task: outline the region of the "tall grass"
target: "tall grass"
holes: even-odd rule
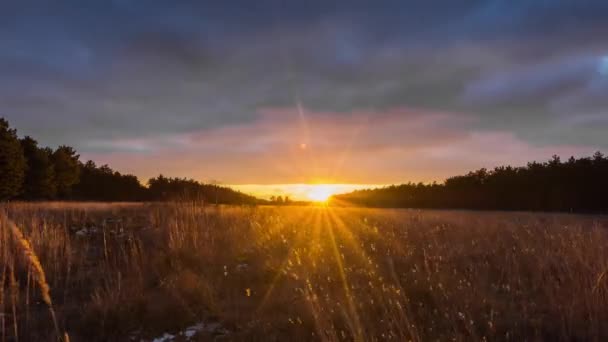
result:
[[[4,283],[6,267],[10,270],[8,279],[11,301],[13,328],[13,338],[18,341],[19,334],[16,305],[19,289],[15,274],[15,261],[21,254],[25,260],[28,273],[32,272],[38,285],[41,297],[43,301],[47,306],[55,331],[57,338],[69,341],[67,332],[62,334],[58,325],[50,293],[50,288],[47,282],[45,273],[37,255],[29,242],[16,224],[6,217],[0,217],[1,224],[3,230],[7,229],[12,239],[8,239],[1,241],[1,247],[6,251],[3,266],[2,288],[0,292],[4,292]],[[7,336],[3,330],[2,337]],[[5,234],[1,235],[6,238]],[[14,254],[10,255],[11,251]]]
[[[399,340],[607,340],[608,330],[603,324],[608,318],[608,232],[607,217],[549,214],[365,209],[320,207],[207,207],[191,204],[6,204],[0,230],[0,284],[0,327],[2,340],[36,341],[53,339],[67,329],[73,341],[95,341],[150,340],[165,333],[175,334],[198,322],[214,328],[196,332],[196,340],[220,338],[231,340]],[[39,301],[58,316],[53,320],[35,304]],[[37,291],[32,291],[30,277],[36,281]]]

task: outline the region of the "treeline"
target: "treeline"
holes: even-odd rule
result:
[[[255,204],[265,202],[254,197],[232,189],[227,187],[224,187],[213,184],[204,184],[190,179],[168,178],[161,175],[156,178],[149,179],[149,183],[148,192],[150,197],[159,200],[173,200],[177,199],[203,201],[219,204]]]
[[[39,146],[36,140],[28,136],[19,139],[16,130],[11,128],[5,119],[0,118],[0,201],[9,200],[74,200],[97,201],[150,201],[183,200],[201,201],[220,204],[257,204],[259,199],[225,187],[201,183],[190,179],[170,178],[161,175],[148,181],[148,187],[143,186],[136,176],[115,171],[107,165],[97,166],[93,161],[81,162],[77,153],[71,146],[60,146],[55,149]]]
[[[334,203],[348,203],[362,206],[381,207],[428,208],[445,208],[509,210],[558,211],[595,212],[608,210],[608,158],[598,151],[591,157],[577,159],[573,157],[563,162],[557,155],[545,163],[532,162],[523,167],[500,166],[492,170],[482,169],[463,175],[449,178],[443,183],[424,184],[420,183],[411,183],[370,190],[361,190],[333,197]]]

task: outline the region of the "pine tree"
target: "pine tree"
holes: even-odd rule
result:
[[[53,199],[56,193],[56,186],[54,176],[54,168],[51,159],[52,151],[48,148],[39,148],[37,141],[27,136],[20,140],[27,163],[23,193],[23,198],[30,200],[35,199]]]
[[[53,162],[55,174],[55,181],[57,188],[57,194],[59,198],[64,199],[69,198],[72,192],[72,187],[78,183],[80,171],[79,162],[79,156],[73,148],[69,146],[59,146],[52,154],[51,159]]]
[[[0,200],[8,200],[18,195],[22,189],[26,168],[26,161],[19,141],[15,129],[11,129],[8,122],[4,119],[0,117]]]

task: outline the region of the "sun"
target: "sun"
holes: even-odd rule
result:
[[[325,202],[334,194],[335,190],[331,185],[321,184],[315,185],[310,186],[306,196],[311,200],[317,202]]]

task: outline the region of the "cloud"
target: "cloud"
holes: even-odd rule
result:
[[[608,76],[603,71],[606,56],[602,54],[585,54],[579,55],[562,56],[555,60],[550,60],[539,63],[514,67],[507,70],[501,70],[469,84],[465,90],[464,97],[466,101],[484,105],[521,106],[527,104],[536,104],[544,106],[553,111],[571,110],[581,106],[586,103],[592,106],[607,106],[604,95],[608,85]]]
[[[384,173],[380,161],[371,157],[386,155],[387,173],[377,179],[399,179],[407,169],[418,179],[429,171],[403,162],[409,152],[449,145],[470,149],[463,141],[484,143],[484,139],[472,138],[471,132],[487,138],[499,133],[507,146],[521,146],[519,153],[506,154],[514,163],[520,156],[539,157],[540,152],[550,154],[571,151],[569,146],[608,147],[605,137],[607,106],[606,44],[608,5],[603,1],[483,1],[479,0],[407,2],[401,1],[313,1],[283,3],[274,0],[170,3],[159,1],[105,1],[85,6],[71,1],[49,4],[25,0],[0,3],[0,115],[7,117],[13,126],[49,145],[70,144],[86,155],[98,155],[114,166],[112,156],[129,170],[136,170],[121,160],[149,158],[152,154],[172,161],[166,172],[193,176],[202,162],[213,178],[238,180],[242,168],[235,158],[251,166],[250,178],[266,179],[261,159],[278,169],[285,179],[305,178],[289,167],[302,169],[302,174],[327,174],[338,167],[324,160],[314,173],[311,165],[290,164],[293,153],[287,140],[303,140],[295,109],[299,104],[309,112],[313,147],[321,152],[319,160],[330,159],[347,148],[335,142],[354,140],[350,135],[360,132],[353,144],[361,157],[351,158],[352,179]],[[425,167],[448,168],[448,164],[428,163]],[[414,115],[402,108],[414,108],[424,115]],[[466,165],[482,166],[481,160]]]
[[[510,132],[492,131],[472,131],[468,128],[475,117],[464,113],[434,112],[411,109],[400,109],[382,112],[353,112],[346,116],[340,116],[330,112],[312,112],[295,108],[276,108],[264,110],[258,120],[249,123],[177,135],[170,138],[160,137],[134,141],[114,141],[114,149],[124,152],[97,152],[84,155],[102,162],[111,161],[114,166],[147,178],[162,173],[204,180],[214,179],[229,184],[260,184],[323,182],[358,183],[397,183],[407,181],[424,181],[441,180],[448,176],[475,168],[496,166],[508,160],[519,166],[530,160],[543,160],[556,152],[554,147],[535,147],[519,139]],[[558,149],[564,156],[591,154],[594,148],[583,145],[560,145]],[[126,152],[140,147],[147,151],[146,155]]]

